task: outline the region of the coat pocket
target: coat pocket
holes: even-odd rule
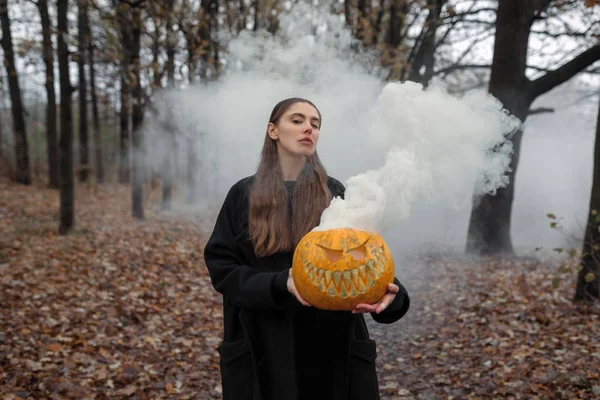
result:
[[[372,339],[365,339],[361,340],[353,339],[350,342],[349,373],[350,371],[349,382],[349,399],[354,400],[380,400],[378,382],[375,362],[377,357],[376,344]]]
[[[254,372],[250,348],[246,338],[232,342],[223,342],[217,349],[220,356],[220,365],[223,395],[223,400],[248,400],[254,398]]]

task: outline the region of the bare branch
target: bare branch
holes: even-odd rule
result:
[[[495,27],[496,24],[495,21],[489,21],[474,19],[464,19],[460,21],[460,22],[464,24],[476,25],[480,25],[491,26]]]
[[[485,40],[494,35],[495,31],[490,27],[483,31],[483,32],[480,37],[473,41],[470,46],[467,47],[463,52],[456,60],[454,63],[454,65],[460,64],[467,55],[474,49],[477,44]],[[434,75],[438,73],[436,72],[435,71]]]
[[[540,108],[534,109],[530,109],[528,113],[528,116],[536,115],[540,114],[549,113],[553,113],[555,112],[555,108],[541,107]]]
[[[585,37],[587,36],[585,32],[567,32],[555,33],[551,33],[547,31],[542,31],[532,30],[531,33],[556,39],[562,37],[566,36],[573,37]]]
[[[434,75],[447,74],[451,73],[458,70],[484,69],[491,69],[492,65],[490,64],[484,64],[480,65],[476,64],[466,64],[454,63],[454,64],[436,71],[435,70]]]
[[[456,19],[450,23],[450,27],[448,27],[446,31],[440,40],[435,44],[434,49],[437,49],[440,45],[444,43],[447,37],[456,25],[457,23],[461,21],[461,18]],[[468,10],[470,11],[475,7],[476,3],[472,3],[471,8]],[[443,21],[444,17],[439,20]],[[456,16],[455,14],[454,17]]]
[[[547,73],[543,76],[528,83],[528,89],[530,98],[535,98],[545,93],[564,82],[591,65],[600,59],[600,44],[592,47],[581,53],[565,64],[557,69]]]
[[[497,8],[483,8],[475,10],[472,10],[476,4],[477,3],[473,3],[472,8],[467,11],[461,13],[457,13],[443,17],[442,21],[449,20],[456,18],[460,20],[464,17],[470,15],[476,15],[482,12],[492,12],[495,14],[497,10]]]

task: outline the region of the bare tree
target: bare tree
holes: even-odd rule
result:
[[[425,22],[422,27],[420,34],[412,49],[411,55],[408,61],[411,67],[408,79],[412,81],[419,82],[425,84],[429,83],[434,73],[434,57],[437,46],[436,39],[436,35],[441,22],[440,17],[441,12],[446,0],[428,0],[428,7],[429,12]]]
[[[70,81],[69,68],[68,33],[68,0],[57,0],[57,55],[59,67],[60,87],[60,125],[61,129],[60,142],[60,217],[59,234],[68,234],[73,228],[75,223],[74,208],[75,206],[73,160],[73,137],[72,114],[72,96],[73,88]]]
[[[128,4],[119,3],[118,0],[112,2],[120,7],[117,12],[117,21],[119,32],[121,46],[120,85],[120,146],[119,169],[119,181],[122,183],[129,183],[130,179],[130,146],[129,129],[130,117],[129,113],[130,101],[130,83],[129,75],[132,62],[131,57],[132,37],[131,26],[131,22],[125,12],[120,12],[121,8],[129,7]]]
[[[94,135],[94,147],[96,178],[98,183],[104,183],[104,169],[102,145],[98,104],[96,84],[96,76],[95,71],[96,67],[95,62],[95,55],[96,47],[92,35],[91,28],[89,22],[89,17],[86,13],[85,20],[85,26],[88,38],[88,63],[91,101],[92,105],[92,112]]]
[[[54,51],[52,41],[52,22],[51,24],[48,8],[48,0],[38,0],[35,4],[38,9],[40,15],[42,30],[42,56],[45,66],[46,79],[45,80],[45,85],[47,96],[46,121],[47,139],[47,150],[49,181],[49,187],[59,189],[59,155],[57,125],[56,95],[55,91],[54,72]]]
[[[11,108],[13,120],[16,161],[16,181],[23,184],[31,185],[31,176],[28,145],[25,121],[24,116],[24,112],[18,75],[15,65],[14,50],[9,17],[7,0],[0,0],[0,22],[2,29],[2,36],[0,43],[4,51],[4,62],[7,73],[10,92]]]
[[[174,171],[173,158],[175,157],[174,132],[170,129],[165,129],[164,133],[165,137],[166,147],[163,162],[162,181],[163,179],[162,190],[162,208],[167,210],[171,208],[172,196],[172,188],[174,177]],[[176,37],[176,33],[173,29],[175,0],[165,0],[166,33],[166,47],[167,61],[166,65],[167,77],[167,87],[172,91],[175,87],[175,71]]]
[[[85,182],[88,180],[90,171],[90,158],[88,134],[89,129],[88,124],[87,101],[87,82],[85,69],[86,61],[85,55],[88,48],[88,35],[86,23],[88,9],[87,0],[78,0],[78,59],[79,101],[79,182]]]
[[[525,2],[517,2],[510,0],[500,0],[497,12],[494,52],[489,87],[489,92],[500,100],[506,109],[522,121],[527,117],[531,105],[536,98],[571,78],[600,59],[600,45],[595,45],[580,53],[557,69],[549,71],[535,80],[529,80],[526,75],[528,46],[532,23],[549,4],[552,0],[533,0]],[[519,160],[522,131],[519,131],[511,138],[514,150],[510,165],[509,178],[510,182],[507,187],[499,189],[495,195],[487,195],[474,200],[468,231],[467,252],[481,254],[505,253],[514,254],[510,233],[510,229],[515,182],[515,178]]]
[[[129,100],[129,95],[131,91],[132,109],[132,171],[132,216],[139,219],[144,219],[143,198],[143,184],[145,172],[142,167],[143,163],[141,151],[142,137],[142,126],[145,102],[144,93],[141,83],[141,62],[140,58],[142,27],[141,8],[145,5],[145,1],[131,2],[113,0],[113,4],[118,5],[117,16],[123,53],[122,58],[121,78],[122,86],[121,141],[123,145],[123,131],[128,123],[128,113],[123,111],[127,109],[127,104]]]
[[[581,268],[578,274],[576,289],[574,300],[581,302],[597,302],[600,298],[600,106],[599,106],[596,129],[595,145],[594,150],[594,165],[591,192],[588,219],[582,251]]]

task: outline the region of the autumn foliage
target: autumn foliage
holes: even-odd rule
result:
[[[77,188],[77,227],[70,236],[58,236],[58,193],[40,186],[27,187],[2,180],[0,186],[0,399],[220,399],[217,347],[221,336],[221,297],[212,287],[203,263],[202,253],[208,221],[186,214],[158,212],[150,197],[145,222],[130,217],[130,188],[110,184],[93,194],[84,187]],[[571,303],[573,285],[566,283],[555,290],[551,287],[556,265],[536,261],[439,257],[427,256],[400,265],[397,275],[411,293],[412,307],[406,317],[394,325],[377,325],[367,316],[372,335],[378,342],[377,365],[383,399],[590,399],[600,396],[600,313],[598,306],[581,306]]]

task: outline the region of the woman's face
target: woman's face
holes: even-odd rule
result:
[[[268,129],[268,133],[271,138],[277,141],[278,152],[284,152],[294,156],[302,156],[306,157],[310,156],[315,152],[317,143],[319,136],[319,131],[321,122],[317,110],[310,104],[302,102],[298,102],[289,107],[281,116],[277,124],[269,123]]]

